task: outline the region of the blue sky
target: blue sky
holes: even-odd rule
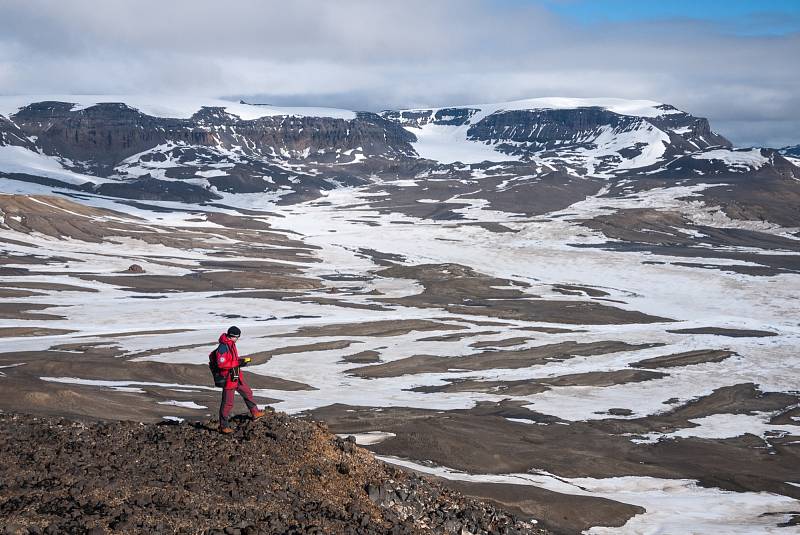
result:
[[[538,4],[566,18],[585,24],[598,24],[611,22],[628,23],[640,21],[680,21],[691,20],[714,23],[719,31],[742,35],[782,35],[800,31],[800,1],[794,0],[612,0],[509,0],[513,4]]]

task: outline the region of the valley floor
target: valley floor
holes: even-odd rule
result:
[[[45,196],[51,189],[27,185],[15,195],[14,182],[2,181],[1,194],[0,319],[0,410],[96,419],[213,419],[219,398],[204,363],[219,333],[233,323],[243,329],[239,352],[254,358],[248,377],[261,401],[284,411],[325,421],[335,433],[354,435],[387,462],[440,477],[464,493],[495,500],[559,533],[787,533],[800,522],[800,321],[800,242],[795,229],[731,220],[690,200],[699,186],[656,189],[614,197],[603,191],[565,209],[536,217],[490,210],[482,201],[459,199],[458,219],[436,221],[374,206],[381,196],[374,188],[337,190],[316,201],[265,209],[257,195],[232,195],[215,208],[164,203],[125,204],[97,197]],[[614,228],[634,228],[644,220],[695,241],[685,246],[612,234]]]

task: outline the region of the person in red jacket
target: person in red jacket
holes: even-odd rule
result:
[[[245,381],[243,372],[239,369],[250,362],[249,358],[243,359],[238,356],[236,344],[241,335],[241,331],[237,326],[232,326],[219,337],[219,344],[215,352],[217,366],[219,370],[226,379],[223,389],[219,415],[219,431],[225,435],[234,432],[229,426],[228,419],[234,404],[235,392],[240,394],[248,408],[254,420],[264,416],[264,412],[260,410],[254,400],[252,391]]]

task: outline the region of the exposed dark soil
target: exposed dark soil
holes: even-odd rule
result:
[[[357,324],[346,323],[304,327],[293,333],[278,335],[282,337],[296,336],[305,337],[340,336],[396,336],[416,331],[462,330],[467,328],[461,325],[440,323],[435,321],[408,319],[409,320],[378,321],[364,322]]]
[[[490,500],[507,509],[525,515],[531,515],[540,520],[541,526],[556,534],[573,534],[582,532],[596,526],[618,527],[623,525],[634,515],[644,513],[645,508],[602,498],[563,494],[532,486],[488,483],[479,483],[456,481],[447,481],[445,485],[468,495]]]
[[[458,341],[465,338],[469,338],[478,336],[500,334],[500,331],[469,331],[471,332],[459,333],[453,333],[442,335],[431,336],[420,338],[416,341],[436,341],[440,342],[453,341]]]
[[[65,329],[52,329],[40,327],[0,327],[0,338],[9,337],[26,337],[49,336],[54,335],[67,334],[76,331]]]
[[[524,344],[533,338],[525,337],[514,337],[500,340],[485,340],[472,343],[469,347],[478,348],[501,347],[510,347]]]
[[[563,375],[540,380],[542,383],[554,386],[588,386],[603,387],[636,382],[640,382],[663,378],[668,375],[664,373],[638,370],[616,370],[612,371],[600,371]]]
[[[7,302],[0,302],[0,319],[13,319],[36,320],[56,320],[65,319],[64,316],[54,314],[37,312],[30,312],[33,311],[45,310],[56,305],[21,302]]]
[[[489,176],[474,180],[468,172],[460,176],[453,170],[448,175],[454,179],[428,180],[423,185],[411,186],[396,186],[386,183],[373,187],[376,192],[387,193],[386,198],[370,197],[369,207],[383,213],[402,213],[410,216],[435,220],[462,219],[463,215],[453,211],[469,205],[462,202],[453,202],[451,198],[460,196],[466,199],[485,199],[490,209],[532,216],[562,209],[597,192],[602,185],[594,179],[572,177],[566,174],[556,173],[541,176],[534,180],[518,181],[510,187],[499,187],[507,180],[507,175]],[[513,172],[524,175],[535,171],[518,166]],[[439,202],[417,202],[421,199],[433,199]],[[487,229],[493,232],[503,231],[492,226]]]
[[[757,276],[771,276],[787,273],[800,273],[800,254],[772,254],[732,250],[702,246],[668,245],[631,242],[615,241],[602,244],[569,244],[577,248],[599,248],[605,250],[638,253],[646,253],[655,256],[680,257],[692,259],[703,258],[704,262],[669,262],[672,265],[697,268],[714,269]],[[643,260],[642,264],[658,264],[663,262]],[[724,259],[725,263],[717,264],[713,263],[713,259]],[[730,260],[744,262],[736,265],[730,264]]]
[[[719,389],[712,394],[683,405],[666,414],[634,419],[609,418],[589,421],[566,422],[525,408],[523,402],[480,403],[468,410],[439,411],[407,408],[384,408],[380,413],[366,408],[337,405],[310,411],[312,418],[323,418],[336,432],[345,433],[378,430],[394,433],[393,437],[369,447],[380,454],[427,461],[472,473],[512,473],[542,470],[563,477],[588,477],[647,476],[671,479],[696,479],[703,485],[735,491],[772,492],[800,498],[800,489],[784,482],[800,478],[800,448],[797,443],[800,430],[787,437],[762,437],[748,435],[727,439],[682,438],[643,444],[631,442],[631,434],[673,430],[695,426],[687,419],[727,413],[741,414],[756,411],[792,411],[797,407],[798,396],[760,391],[752,385],[744,384]],[[513,422],[506,418],[528,419],[540,425]],[[562,513],[571,516],[569,509]]]
[[[382,364],[351,369],[347,372],[365,378],[378,378],[393,377],[410,374],[445,372],[452,369],[467,370],[484,370],[498,368],[512,369],[529,367],[536,364],[566,360],[579,356],[587,356],[649,348],[659,344],[632,344],[616,341],[608,341],[585,343],[579,343],[570,341],[525,349],[488,351],[470,355],[454,357],[445,357],[430,355],[416,355]]]
[[[313,279],[281,273],[241,271],[214,271],[212,272],[197,272],[180,276],[158,275],[128,275],[106,276],[91,274],[80,276],[85,280],[90,280],[118,286],[130,291],[143,292],[179,292],[230,291],[244,288],[265,289],[271,290],[280,289],[311,289],[320,287],[319,282]]]
[[[99,290],[92,288],[60,283],[55,283],[20,280],[16,280],[14,281],[4,281],[2,285],[8,287],[34,289],[38,290],[61,291],[72,291],[94,293],[98,292]],[[17,263],[16,260],[12,263]]]
[[[540,297],[523,291],[526,287],[525,283],[488,276],[460,264],[425,264],[412,266],[394,266],[378,271],[379,276],[412,279],[423,285],[424,291],[420,294],[395,298],[386,298],[379,301],[421,308],[431,307],[443,309],[454,314],[477,315],[509,320],[539,321],[552,323],[601,325],[666,322],[673,320],[601,304],[594,301],[559,301]]]
[[[380,362],[380,356],[379,352],[372,350],[367,350],[355,354],[347,355],[342,357],[342,361],[351,363],[362,364],[371,364],[375,363]]]
[[[356,341],[350,340],[335,340],[331,341],[318,342],[293,346],[287,346],[265,351],[258,352],[246,355],[253,359],[253,364],[261,364],[266,362],[274,356],[286,354],[300,354],[308,352],[344,349]]]
[[[704,363],[713,363],[720,362],[734,355],[734,352],[725,350],[708,350],[697,350],[645,359],[629,364],[630,367],[639,368],[665,368],[686,366]]]
[[[674,212],[650,209],[623,209],[609,215],[602,215],[583,222],[585,226],[602,232],[610,238],[637,243],[648,243],[656,245],[689,246],[697,245],[723,247],[752,247],[768,250],[800,251],[800,241],[767,233],[740,229],[719,228],[695,224],[678,212]]]
[[[470,379],[446,379],[447,384],[436,386],[426,386],[411,388],[412,391],[428,393],[481,392],[512,396],[530,396],[550,390],[551,386],[609,386],[662,378],[668,374],[639,370],[614,370],[616,371],[592,372],[565,375],[547,378],[509,381],[485,381]]]
[[[714,327],[703,327],[699,328],[692,328],[671,330],[667,330],[667,332],[677,334],[708,334],[731,337],[762,337],[777,336],[777,333],[769,331],[724,328]]]
[[[587,295],[593,297],[605,297],[610,295],[609,293],[595,288],[583,286],[560,284],[552,286],[554,291],[567,295]]]
[[[468,498],[417,475],[404,472],[376,461],[369,452],[329,433],[324,424],[293,419],[283,414],[268,411],[266,417],[254,422],[247,417],[234,417],[235,434],[222,436],[209,424],[82,423],[65,420],[0,413],[0,514],[5,534],[63,533],[164,533],[253,534],[266,533],[367,534],[456,533],[515,534],[544,532],[487,503]]]

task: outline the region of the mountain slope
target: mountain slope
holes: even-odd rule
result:
[[[585,99],[541,98],[504,103],[448,108],[404,110],[382,112],[384,117],[397,121],[416,133],[419,141],[414,146],[419,155],[444,162],[479,163],[483,161],[528,160],[534,159],[581,174],[604,176],[614,171],[646,166],[678,154],[702,150],[712,146],[730,147],[730,142],[710,130],[707,120],[693,117],[670,106],[651,101],[631,101],[620,99]]]
[[[99,195],[153,201],[176,201],[258,207],[309,200],[341,187],[366,187],[377,194],[391,189],[401,202],[375,200],[374,205],[439,219],[463,218],[462,210],[480,204],[498,210],[533,215],[565,207],[603,189],[620,193],[669,184],[736,183],[730,203],[747,203],[757,178],[756,190],[783,191],[790,199],[800,194],[798,159],[769,149],[734,150],[728,140],[712,131],[708,121],[659,102],[643,100],[542,98],[503,103],[371,113],[321,108],[282,108],[209,99],[126,96],[44,97],[0,97],[0,178]],[[730,217],[763,217],[763,208],[726,210]],[[780,224],[794,216],[791,209],[781,209]]]

